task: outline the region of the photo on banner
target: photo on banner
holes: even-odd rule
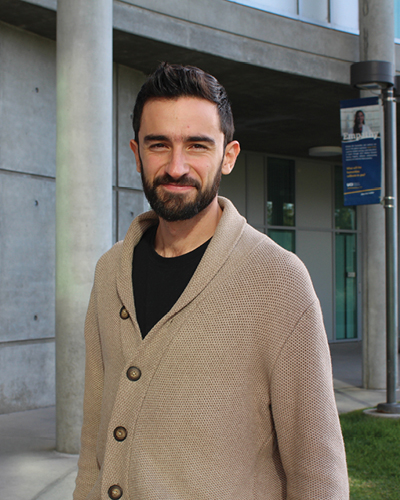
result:
[[[383,107],[378,97],[363,98],[340,101],[343,172],[344,206],[354,205],[377,204],[381,202],[382,178],[382,147],[383,125]]]

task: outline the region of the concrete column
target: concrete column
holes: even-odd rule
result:
[[[84,340],[83,335],[84,321],[97,259],[111,246],[112,232],[112,0],[58,0],[57,19],[57,132],[56,207],[56,394],[57,451],[78,454],[81,428],[84,372]]]
[[[363,386],[370,389],[384,389],[386,385],[386,341],[385,270],[385,213],[382,205],[361,206],[363,237],[363,268],[364,272],[363,323]],[[359,0],[360,52],[360,60],[381,60],[394,63],[394,0]],[[371,94],[362,91],[361,96],[366,97]]]
[[[386,385],[386,320],[385,297],[386,290],[385,285],[385,221],[383,205],[366,205],[361,207],[362,240],[363,274],[364,291],[363,300],[363,384],[366,389],[384,389]]]

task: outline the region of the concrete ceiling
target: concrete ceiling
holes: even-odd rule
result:
[[[308,148],[315,146],[340,146],[340,127],[339,106],[340,100],[358,97],[358,92],[345,85],[302,77],[245,64],[123,33],[114,30],[114,59],[119,63],[136,68],[149,75],[160,61],[187,64],[198,66],[216,76],[225,87],[232,103],[236,128],[236,137],[241,143],[243,149],[273,153],[283,155],[308,157]]]
[[[242,149],[265,152],[287,156],[308,157],[308,148],[315,146],[340,146],[340,133],[339,104],[340,100],[358,97],[358,92],[346,85],[313,79],[267,69],[230,60],[114,30],[114,58],[115,62],[131,67],[148,74],[162,61],[195,65],[215,75],[226,88],[232,103],[236,128],[235,138],[241,142]],[[55,40],[56,32],[56,11],[17,0],[0,0],[0,20],[45,37]]]

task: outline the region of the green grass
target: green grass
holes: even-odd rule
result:
[[[362,411],[356,411],[341,415],[340,418],[346,449],[350,487],[350,500],[400,500],[400,419],[378,418],[365,415]]]

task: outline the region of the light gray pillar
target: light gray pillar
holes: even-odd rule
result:
[[[66,453],[78,453],[81,427],[84,372],[84,340],[83,335],[84,321],[97,259],[111,246],[112,230],[112,0],[58,0],[57,19],[57,142],[56,195],[56,398],[57,450]]]
[[[385,225],[384,210],[381,205],[366,205],[361,207],[361,220],[363,235],[362,234],[363,276],[364,289],[363,300],[363,384],[366,389],[384,389],[386,385],[386,336],[385,281]]]
[[[363,386],[370,389],[384,389],[386,385],[386,315],[385,296],[386,292],[385,283],[385,215],[383,205],[361,206],[363,235],[363,267],[364,271],[363,324]],[[359,0],[360,50],[360,60],[380,60],[394,63],[394,0]],[[360,94],[364,97],[372,95],[364,91]]]

